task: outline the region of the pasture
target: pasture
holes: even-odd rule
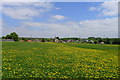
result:
[[[36,42],[2,42],[2,77],[5,78],[49,78],[118,78],[118,45],[96,44],[89,44],[69,43],[56,43],[48,42],[44,43]]]

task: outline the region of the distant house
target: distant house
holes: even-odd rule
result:
[[[94,44],[94,41],[93,40],[89,40],[90,43]]]
[[[100,44],[106,44],[104,42],[100,42]]]
[[[32,40],[27,40],[27,42],[32,42]]]
[[[85,42],[89,42],[89,40],[85,40]]]
[[[60,42],[59,39],[55,39],[55,42]]]
[[[70,40],[67,40],[67,42],[72,42],[71,38]]]
[[[75,43],[81,43],[81,41],[80,40],[76,40]]]
[[[21,42],[24,42],[24,40],[21,40]]]
[[[54,42],[60,42],[59,37],[55,37],[54,40]]]
[[[42,40],[36,39],[34,40],[32,41],[34,42],[42,42]]]
[[[58,41],[61,43],[65,43],[66,42],[62,40]]]
[[[7,41],[14,42],[14,40],[12,39],[1,39],[0,41]]]

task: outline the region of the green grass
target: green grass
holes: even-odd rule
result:
[[[94,44],[87,44],[67,43],[47,43],[27,42],[3,42],[2,47],[2,70],[3,78],[31,78],[29,77],[36,78],[118,78],[118,45]]]

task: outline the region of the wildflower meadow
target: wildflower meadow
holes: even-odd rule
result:
[[[62,43],[44,42],[46,43],[38,42],[2,42],[2,77],[5,78],[118,78],[118,45],[104,44],[92,44],[82,43],[84,44],[76,43]]]

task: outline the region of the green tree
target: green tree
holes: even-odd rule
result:
[[[29,39],[27,38],[22,38],[22,40],[27,41]]]
[[[98,44],[99,43],[103,41],[101,37],[97,37],[96,39]]]
[[[45,42],[45,39],[43,37],[42,42]]]
[[[13,39],[14,41],[18,41],[18,34],[17,34],[14,32],[13,31],[10,35],[12,40]]]
[[[59,39],[59,37],[55,37],[55,39]]]
[[[4,36],[2,36],[2,39],[6,39],[6,37]]]
[[[106,44],[110,44],[110,39],[108,38],[106,38],[105,41]]]
[[[96,38],[94,37],[88,37],[88,40],[94,40]]]
[[[1,37],[4,38],[9,39],[13,39],[14,41],[18,41],[18,35],[14,32],[10,33],[12,34],[6,35],[6,37]]]
[[[8,39],[12,39],[12,36],[10,35],[6,35],[6,37],[4,38]]]

